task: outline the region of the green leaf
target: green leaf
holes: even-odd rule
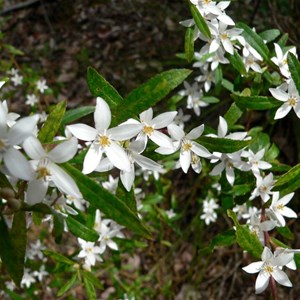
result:
[[[60,101],[54,108],[49,115],[46,121],[43,126],[40,130],[38,135],[38,139],[39,139],[41,143],[48,143],[52,142],[59,128],[66,109],[66,102],[64,101]]]
[[[112,115],[112,126],[118,125],[122,122],[126,121],[127,119],[135,116],[152,106],[169,94],[169,92],[176,88],[179,85],[190,75],[191,71],[186,69],[174,69],[167,71],[163,72],[153,77],[148,81],[132,91],[126,98],[124,101],[114,108],[111,107]]]
[[[95,288],[92,282],[85,276],[83,276],[84,284],[88,298],[90,300],[97,300],[97,298]]]
[[[227,212],[228,216],[232,219],[236,227],[236,240],[242,249],[246,250],[251,255],[257,258],[260,258],[263,251],[263,248],[257,236],[249,231],[248,227],[240,225],[235,214],[232,210],[227,210]]]
[[[87,78],[88,86],[92,95],[96,97],[100,97],[104,99],[110,107],[112,109],[119,105],[119,104],[123,102],[123,98],[111,84],[93,68],[89,67],[87,71]]]
[[[78,277],[76,272],[59,290],[57,294],[57,297],[60,297],[64,294],[74,286],[78,280]]]
[[[294,235],[289,228],[290,227],[285,226],[283,227],[276,227],[277,232],[282,236],[290,240],[294,240]]]
[[[54,236],[56,243],[58,243],[61,241],[62,235],[64,231],[64,222],[65,218],[59,213],[57,213],[53,208],[52,212],[53,216],[53,230],[52,232]]]
[[[99,236],[99,234],[94,230],[89,228],[83,224],[81,223],[73,217],[69,215],[66,219],[66,221],[69,231],[74,235],[85,240],[86,241],[95,242],[98,240]]]
[[[240,118],[242,116],[243,112],[236,104],[237,103],[232,103],[230,107],[226,113],[225,113],[224,117],[227,122],[229,128],[233,126]]]
[[[286,173],[280,177],[279,178],[276,182],[273,189],[279,191],[280,191],[282,196],[293,192],[299,188],[300,188],[300,162],[299,164],[293,167]]]
[[[279,101],[274,99],[275,98],[264,96],[242,96],[234,94],[231,94],[231,95],[238,107],[242,109],[261,110],[268,110],[272,108],[276,108],[283,104]]]
[[[82,274],[83,278],[84,277],[96,287],[96,288],[101,289],[103,288],[103,286],[101,282],[92,272],[86,271],[83,270],[81,274]]]
[[[129,192],[124,188],[123,184],[119,184],[118,187],[116,194],[117,197],[121,200],[135,213],[137,213],[137,209],[135,197],[134,193],[134,189],[132,188]]]
[[[11,232],[11,234],[10,234],[15,256],[14,259],[14,263],[16,264],[16,268],[18,268],[17,278],[17,282],[21,282],[23,275],[24,266],[27,242],[26,216],[25,211],[19,211],[14,214],[14,215],[12,227]]]
[[[203,101],[210,104],[218,103],[221,101],[217,98],[212,96],[203,96],[202,99]]]
[[[191,4],[190,7],[191,12],[194,20],[197,26],[201,33],[203,33],[204,36],[209,39],[211,38],[211,33],[209,28],[205,20],[202,16],[199,11],[196,7],[195,5]]]
[[[186,58],[188,62],[191,62],[194,56],[194,26],[190,27],[189,26],[186,30],[185,39],[185,50]]]
[[[65,256],[56,252],[48,250],[43,250],[43,253],[47,256],[58,262],[63,263],[69,265],[74,265],[75,263],[75,261],[73,261]]]
[[[233,83],[232,83],[229,81],[223,78],[222,81],[222,86],[229,91],[233,93],[234,91],[234,87]]]
[[[300,94],[300,64],[298,60],[294,54],[292,53],[288,53],[288,57],[287,55],[289,69],[291,73],[291,76],[294,82],[299,94]]]
[[[142,222],[130,208],[121,200],[115,196],[91,179],[83,174],[78,170],[69,164],[63,164],[64,169],[74,178],[84,198],[85,199],[90,202],[90,204],[99,209],[109,218],[124,226],[133,231],[146,237],[151,238],[150,234],[148,230],[143,224]]]
[[[81,118],[94,112],[95,110],[95,106],[85,106],[77,108],[73,109],[67,110],[61,122],[61,126],[71,123]]]
[[[210,253],[217,247],[228,246],[232,245],[236,242],[235,233],[234,229],[230,229],[226,231],[215,236],[212,240],[209,246],[202,249],[200,249],[200,253]]]
[[[233,55],[229,55],[228,58],[233,67],[242,75],[245,75],[247,72],[245,68],[245,66],[241,57],[235,49]]]
[[[243,29],[243,33],[242,34],[248,43],[262,56],[265,61],[269,62],[269,50],[267,46],[265,44],[262,38],[247,25],[243,23],[239,22],[241,23],[236,24],[236,27]]]
[[[10,234],[5,220],[1,214],[0,216],[0,257],[8,272],[10,276],[13,280],[17,286],[19,286],[23,275],[23,265],[20,265],[16,264],[16,255],[13,242]]]
[[[211,152],[213,152],[232,153],[242,149],[247,146],[251,144],[252,140],[246,141],[235,140],[224,138],[218,138],[212,137],[202,136],[196,141],[201,145],[208,149]]]
[[[274,40],[280,35],[280,31],[277,29],[268,29],[270,30],[266,30],[260,33],[259,34],[259,35],[262,39],[268,43]]]

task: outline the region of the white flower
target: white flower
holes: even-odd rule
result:
[[[115,194],[118,186],[119,178],[113,178],[110,174],[108,179],[109,180],[104,182],[103,181],[102,186],[113,194]]]
[[[15,146],[22,144],[25,139],[31,135],[35,128],[37,123],[37,116],[26,117],[19,120],[10,128],[7,125],[6,113],[0,104],[0,162],[3,160],[6,167],[11,174],[16,177],[25,180],[29,180],[32,178],[31,174],[32,170],[26,158]]]
[[[175,118],[174,117],[173,123],[177,125],[181,128],[184,129],[185,124],[184,123],[190,120],[191,116],[192,115],[184,114],[183,109],[179,108],[178,113]]]
[[[41,282],[45,276],[49,275],[49,274],[45,269],[45,265],[41,265],[40,269],[38,271],[34,271],[33,274],[36,278],[37,276],[37,279]]]
[[[96,261],[103,261],[99,255],[99,254],[103,253],[100,248],[99,246],[95,246],[95,243],[91,242],[88,242],[80,238],[78,238],[78,241],[82,249],[78,255],[79,258],[83,258],[85,259],[85,263],[88,267],[93,266],[96,264]]]
[[[275,257],[268,247],[264,247],[261,257],[262,261],[254,262],[243,268],[244,271],[248,273],[255,273],[259,272],[255,285],[255,289],[257,294],[262,293],[267,287],[269,283],[270,277],[274,278],[278,283],[291,288],[292,284],[287,276],[281,269],[284,266],[290,262],[293,258],[293,253],[284,253]]]
[[[7,120],[5,121],[8,126],[11,127],[16,123],[16,118],[17,120],[20,116],[19,114],[11,112],[8,112],[8,106],[6,101],[5,99],[2,103],[0,100],[0,114],[1,118],[3,118],[2,122],[4,123],[3,119],[4,120]]]
[[[278,100],[284,102],[278,109],[276,112],[274,119],[280,119],[285,117],[290,111],[293,108],[298,118],[300,118],[300,99],[299,94],[296,88],[295,84],[293,80],[292,79],[288,85],[288,90],[287,92],[280,88],[271,88],[269,89],[273,97]]]
[[[18,74],[17,72],[16,74],[14,74],[11,78],[12,83],[13,81],[14,86],[17,86],[22,84],[23,80],[23,76]]]
[[[40,142],[36,137],[30,136],[24,142],[23,147],[28,156],[32,159],[31,163],[34,170],[34,178],[28,183],[27,196],[26,201],[30,206],[40,202],[44,199],[48,189],[49,181],[51,180],[59,190],[66,194],[70,195],[76,198],[83,198],[73,178],[57,165],[56,163],[63,163],[68,161],[73,158],[77,151],[77,138],[72,138],[62,142],[54,147],[53,149],[48,152],[45,151]]]
[[[296,47],[293,47],[291,48],[283,54],[283,52],[280,46],[276,43],[274,43],[275,50],[276,56],[271,58],[272,61],[279,67],[281,74],[287,78],[291,77],[290,76],[290,73],[287,61],[287,56],[289,52],[295,55],[296,55]]]
[[[159,130],[166,127],[174,120],[177,113],[176,111],[172,111],[163,113],[153,118],[153,110],[154,109],[150,108],[143,112],[139,116],[141,122],[131,119],[127,122],[131,124],[136,124],[137,128],[141,126],[141,132],[137,135],[137,140],[143,143],[143,147],[142,152],[146,147],[147,143],[149,139],[159,146],[173,149],[173,145],[171,139],[166,135]]]
[[[119,169],[127,171],[131,170],[130,162],[124,150],[116,141],[126,140],[135,136],[141,130],[141,126],[137,126],[132,124],[120,125],[120,126],[108,129],[111,122],[111,112],[109,107],[105,101],[102,98],[98,97],[94,116],[95,126],[96,128],[83,124],[78,124],[70,125],[67,127],[73,135],[82,140],[92,142],[92,143],[85,157],[83,165],[83,173],[86,174],[93,172],[99,164],[103,156],[104,152],[112,164]]]
[[[24,274],[20,284],[22,288],[27,287],[25,288],[29,288],[31,285],[32,284],[36,282],[36,280],[33,275],[33,273],[28,273],[31,271],[27,268],[24,269]]]
[[[40,261],[41,260],[43,259],[44,255],[42,251],[46,249],[46,247],[42,244],[40,240],[38,239],[35,243],[31,243],[29,248],[27,249],[26,253],[26,257],[33,260],[36,257],[38,257]]]
[[[178,126],[174,124],[170,124],[168,127],[168,131],[171,137],[175,140],[174,143],[175,150],[170,150],[166,148],[161,147],[155,150],[157,152],[161,154],[169,154],[173,153],[179,149],[180,149],[180,156],[179,161],[182,169],[186,174],[192,162],[193,155],[207,158],[211,156],[210,152],[206,148],[194,141],[195,139],[199,138],[202,134],[204,130],[204,125],[200,125],[192,130],[187,134]],[[196,162],[199,163],[199,161]]]
[[[26,99],[27,99],[25,103],[26,104],[32,106],[33,106],[38,103],[39,100],[35,94],[28,94],[27,96],[26,94]]]
[[[248,199],[252,200],[258,196],[260,196],[263,201],[266,202],[270,199],[271,189],[272,189],[275,182],[273,178],[273,174],[271,173],[264,177],[262,177],[259,175],[256,176],[256,187],[253,191],[250,198]]]
[[[215,222],[217,218],[217,215],[215,211],[219,206],[212,197],[211,199],[205,199],[203,202],[203,214],[199,217],[204,220],[205,220],[206,225],[208,225],[212,222]]]
[[[273,192],[271,205],[269,208],[272,214],[270,215],[274,215],[276,220],[278,221],[279,226],[285,226],[286,222],[285,221],[284,216],[290,218],[297,218],[297,214],[291,209],[285,206],[290,202],[290,201],[294,195],[294,193],[290,193],[279,199],[279,192]]]
[[[248,158],[248,159],[250,166],[251,169],[254,175],[256,175],[260,176],[260,169],[264,170],[268,169],[272,167],[272,165],[266,162],[261,160],[263,158],[265,151],[265,149],[262,149],[256,153],[249,149],[248,151],[243,151],[241,155],[244,157]]]
[[[39,91],[39,92],[43,94],[45,91],[46,90],[49,88],[46,83],[46,80],[42,79],[43,80],[39,80],[36,82],[36,86]]]

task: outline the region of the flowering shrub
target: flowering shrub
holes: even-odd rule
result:
[[[271,127],[284,118],[292,118],[296,128],[300,117],[300,67],[295,47],[286,46],[286,39],[276,28],[259,33],[242,23],[237,24],[224,12],[231,2],[190,0],[192,19],[180,22],[186,28],[185,53],[177,55],[193,64],[196,72],[186,69],[174,69],[158,74],[134,90],[125,99],[93,68],[88,69],[87,80],[90,91],[96,99],[96,105],[66,110],[66,102],[60,102],[53,107],[45,121],[37,114],[38,96],[51,91],[43,78],[30,82],[25,104],[32,107],[30,116],[22,117],[8,110],[8,101],[0,101],[0,209],[0,256],[7,275],[1,284],[5,287],[4,297],[15,297],[20,286],[32,297],[38,292],[37,286],[53,273],[52,283],[58,298],[82,283],[89,299],[96,299],[102,287],[101,277],[105,273],[95,271],[108,269],[118,288],[115,295],[128,299],[158,296],[132,286],[122,284],[115,277],[120,254],[147,246],[140,237],[150,238],[160,230],[155,224],[157,215],[172,227],[172,222],[189,217],[184,212],[176,211],[176,187],[172,187],[172,174],[196,172],[192,185],[201,184],[202,207],[193,219],[207,227],[225,212],[232,221],[232,229],[218,234],[205,249],[208,254],[218,247],[237,244],[255,259],[262,259],[244,266],[243,271],[258,274],[255,284],[255,293],[262,293],[269,286],[274,299],[278,298],[276,282],[291,288],[292,283],[284,271],[285,267],[295,270],[299,265],[299,251],[278,238],[294,239],[285,218],[296,219],[297,215],[288,205],[297,201],[296,191],[300,186],[300,164],[290,166],[279,161],[281,150],[272,140]],[[7,97],[13,84],[15,90],[25,80],[19,70],[7,66],[7,78],[2,78],[1,87]],[[168,111],[158,112],[153,107],[182,83],[184,88],[165,101]],[[209,109],[217,114],[221,105],[225,115],[218,117],[218,128],[206,124]],[[171,207],[157,206],[169,193],[173,198]],[[78,123],[81,118],[93,113],[93,124]],[[258,126],[255,117],[258,111],[263,112],[263,123]],[[54,297],[50,288],[45,288],[44,293]],[[108,248],[114,258],[109,264]],[[55,243],[67,246],[59,251]],[[67,247],[69,241],[76,242],[76,246]],[[39,238],[31,238],[40,230]],[[50,231],[54,240],[47,235]]]

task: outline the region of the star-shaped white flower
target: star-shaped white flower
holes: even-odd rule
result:
[[[270,194],[272,194],[272,191],[271,191],[275,182],[273,178],[273,174],[271,173],[264,177],[263,177],[259,175],[256,175],[256,187],[253,191],[250,198],[248,199],[252,200],[258,196],[260,196],[262,200],[266,203],[270,198]]]
[[[273,97],[278,100],[284,102],[278,109],[276,112],[274,119],[280,119],[285,117],[290,111],[293,108],[298,118],[300,118],[300,97],[293,80],[291,80],[288,85],[288,92],[284,91],[281,87],[277,88],[271,88],[269,89]]]
[[[161,154],[170,154],[175,152],[180,148],[180,157],[179,161],[182,169],[186,174],[193,161],[193,155],[202,157],[207,158],[211,156],[211,153],[204,147],[198,143],[193,140],[199,138],[202,134],[204,130],[204,125],[200,125],[192,130],[187,134],[178,126],[174,124],[170,124],[168,127],[168,131],[170,135],[174,140],[174,150],[169,149],[161,147],[155,150],[157,152]]]
[[[293,210],[286,206],[294,196],[294,193],[290,193],[279,199],[279,192],[273,192],[271,205],[270,205],[269,209],[272,214],[278,222],[280,227],[281,226],[285,226],[286,223],[284,217],[293,218],[297,218],[297,215]]]
[[[262,293],[267,287],[269,283],[271,277],[280,284],[288,287],[292,287],[292,284],[284,271],[282,271],[282,267],[288,264],[293,258],[293,253],[284,253],[275,257],[268,247],[264,247],[261,257],[262,260],[257,262],[252,263],[247,266],[243,268],[244,271],[251,274],[259,272],[255,285],[255,290],[257,294]]]
[[[28,204],[33,205],[44,200],[49,186],[49,181],[52,181],[59,190],[68,195],[78,198],[83,198],[73,178],[60,167],[56,164],[66,162],[73,158],[77,151],[77,139],[74,137],[68,140],[64,141],[57,145],[51,150],[48,152],[43,148],[39,140],[35,137],[31,136],[24,141],[23,147],[28,156],[32,159],[31,164],[34,170],[32,177],[34,178],[29,181],[28,185],[26,201]]]
[[[130,171],[131,168],[129,159],[124,150],[117,142],[118,141],[126,140],[136,136],[142,127],[131,124],[126,124],[108,129],[111,122],[111,112],[109,106],[102,98],[98,97],[95,112],[94,114],[95,128],[92,127],[85,124],[76,124],[67,126],[68,130],[76,137],[81,140],[87,141],[92,143],[85,157],[83,165],[83,173],[86,174],[93,172],[99,164],[103,156],[104,152],[112,164],[120,170]]]
[[[96,264],[96,261],[102,261],[100,254],[102,254],[101,250],[99,246],[95,246],[95,243],[86,241],[80,238],[78,238],[78,241],[82,249],[79,253],[78,256],[79,258],[83,258],[85,259],[85,263],[88,267],[93,266]]]

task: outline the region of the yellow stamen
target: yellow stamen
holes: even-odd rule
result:
[[[154,131],[153,127],[148,125],[145,125],[143,129],[143,131],[146,135],[150,136]]]
[[[103,147],[110,146],[111,143],[109,137],[104,135],[103,135],[101,136],[100,136],[98,141],[101,146]]]
[[[289,100],[289,105],[293,107],[296,105],[297,101],[295,97],[293,97],[289,98],[288,102]]]
[[[192,147],[192,144],[189,142],[185,143],[184,143],[182,147],[183,151],[190,151]]]
[[[37,174],[37,179],[45,178],[43,179],[47,178],[46,177],[51,175],[51,174],[47,168],[45,167],[39,167],[36,172],[37,172],[38,176]]]

